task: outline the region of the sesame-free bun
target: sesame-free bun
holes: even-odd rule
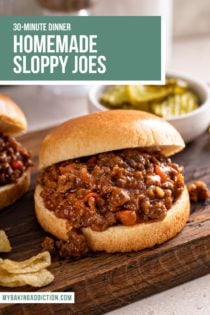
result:
[[[151,114],[144,112],[132,110],[111,110],[113,111],[100,112],[76,118],[68,121],[59,126],[50,133],[44,140],[41,146],[39,158],[39,167],[42,169],[59,162],[80,157],[87,156],[104,152],[122,149],[139,147],[146,148],[160,148],[163,153],[167,156],[174,154],[183,149],[185,145],[183,139],[175,128],[166,121]]]
[[[189,196],[186,186],[184,190],[173,206],[168,211],[166,217],[160,221],[150,221],[146,223],[142,223],[131,226],[118,225],[110,227],[104,231],[94,231],[90,228],[83,228],[82,231],[86,238],[89,248],[93,251],[104,251],[112,253],[117,252],[125,252],[143,250],[141,249],[149,248],[162,243],[170,239],[180,232],[185,225],[189,216],[190,208]],[[35,209],[37,218],[43,229],[58,238],[67,241],[72,228],[72,227],[69,221],[65,219],[59,218],[53,212],[48,210],[44,205],[43,199],[40,195],[42,188],[39,184],[35,192]]]
[[[0,130],[3,134],[8,135],[14,135],[18,134],[27,129],[27,124],[25,116],[21,109],[8,97],[2,94],[0,94]]]
[[[10,184],[6,185],[0,187],[0,209],[2,209],[12,204],[18,199],[28,190],[30,183],[30,173],[29,171],[25,171],[22,176],[18,179],[17,183]]]

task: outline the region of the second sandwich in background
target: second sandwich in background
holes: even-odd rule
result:
[[[17,142],[14,136],[26,130],[27,128],[27,124],[26,119],[24,114],[18,106],[8,97],[0,93],[0,209],[4,208],[12,204],[19,198],[28,190],[30,183],[30,173],[29,169],[32,164],[31,160],[31,156],[27,149],[22,146],[19,142]]]

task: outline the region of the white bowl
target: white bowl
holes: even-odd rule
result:
[[[200,102],[199,108],[185,115],[173,117],[167,119],[181,134],[185,142],[189,142],[193,140],[207,130],[210,123],[210,92],[207,84],[200,80],[190,77],[186,75],[173,72],[169,72],[171,73],[167,73],[167,76],[181,79],[185,80],[189,85],[190,88],[198,95]],[[101,104],[99,100],[102,93],[107,87],[106,85],[100,85],[92,88],[89,93],[88,100],[88,106],[89,112],[104,111],[109,110]]]

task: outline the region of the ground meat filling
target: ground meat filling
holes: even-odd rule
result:
[[[6,136],[1,133],[0,134],[0,186],[7,185],[7,184],[16,183],[18,180],[22,175],[32,164],[32,163],[30,159],[30,153],[19,143],[13,138],[8,136]]]
[[[180,195],[184,188],[184,181],[182,173],[183,169],[161,154],[160,151],[147,151],[140,149],[126,149],[124,150],[103,153],[93,156],[64,162],[51,166],[44,171],[39,179],[39,183],[43,186],[43,190],[41,194],[46,208],[55,213],[57,217],[68,219],[76,232],[81,230],[82,227],[89,227],[96,231],[102,231],[113,225],[120,224],[129,226],[146,221],[155,220],[162,220],[172,205]]]
[[[197,180],[188,185],[188,189],[190,197],[190,201],[193,202],[205,201],[210,197],[210,193],[207,186],[204,182],[200,180]]]

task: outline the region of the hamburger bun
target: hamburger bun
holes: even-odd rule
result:
[[[175,128],[166,121],[146,112],[131,110],[117,110],[95,113],[73,119],[64,123],[52,131],[44,140],[40,148],[39,161],[39,168],[42,169],[59,162],[67,160],[114,150],[139,147],[148,148],[160,148],[164,155],[169,156],[182,150],[185,146],[183,139]]]
[[[8,97],[2,94],[0,94],[0,130],[3,134],[8,135],[14,135],[18,134],[27,129],[27,124],[25,116],[21,109]]]
[[[160,149],[165,156],[169,156],[183,149],[185,145],[183,139],[175,128],[167,122],[149,113],[131,110],[116,110],[96,113],[70,120],[61,125],[51,132],[44,140],[41,146],[39,158],[39,168],[43,170],[47,167],[57,163],[71,159],[92,155],[104,152],[130,148]],[[97,232],[89,228],[83,228],[82,231],[86,238],[90,249],[94,251],[119,252],[135,251],[150,247],[162,243],[175,236],[184,227],[189,216],[190,207],[188,191],[185,186],[185,189],[167,213],[166,217],[160,221],[151,221],[130,226],[117,225],[109,227],[104,231]],[[67,241],[72,229],[71,222],[65,219],[59,218],[45,207],[44,202],[41,196],[42,186],[38,185],[35,191],[35,208],[37,219],[44,230],[50,233],[59,239]]]
[[[29,189],[30,183],[30,173],[31,172],[27,171],[23,173],[23,174],[16,183],[3,186],[0,187],[0,209],[2,209],[12,204],[24,194]]]
[[[131,226],[127,226],[119,225],[110,227],[104,231],[94,231],[90,228],[83,228],[82,231],[86,238],[89,248],[93,251],[105,251],[110,253],[136,251],[155,246],[164,242],[170,239],[183,229],[189,216],[190,208],[189,196],[186,186],[181,195],[167,213],[166,217],[160,221],[150,221],[146,223],[142,223]],[[35,191],[35,210],[38,221],[44,230],[49,233],[62,240],[67,241],[72,228],[71,224],[68,220],[57,217],[53,212],[48,210],[44,205],[43,199],[40,195],[42,188],[39,184]]]

